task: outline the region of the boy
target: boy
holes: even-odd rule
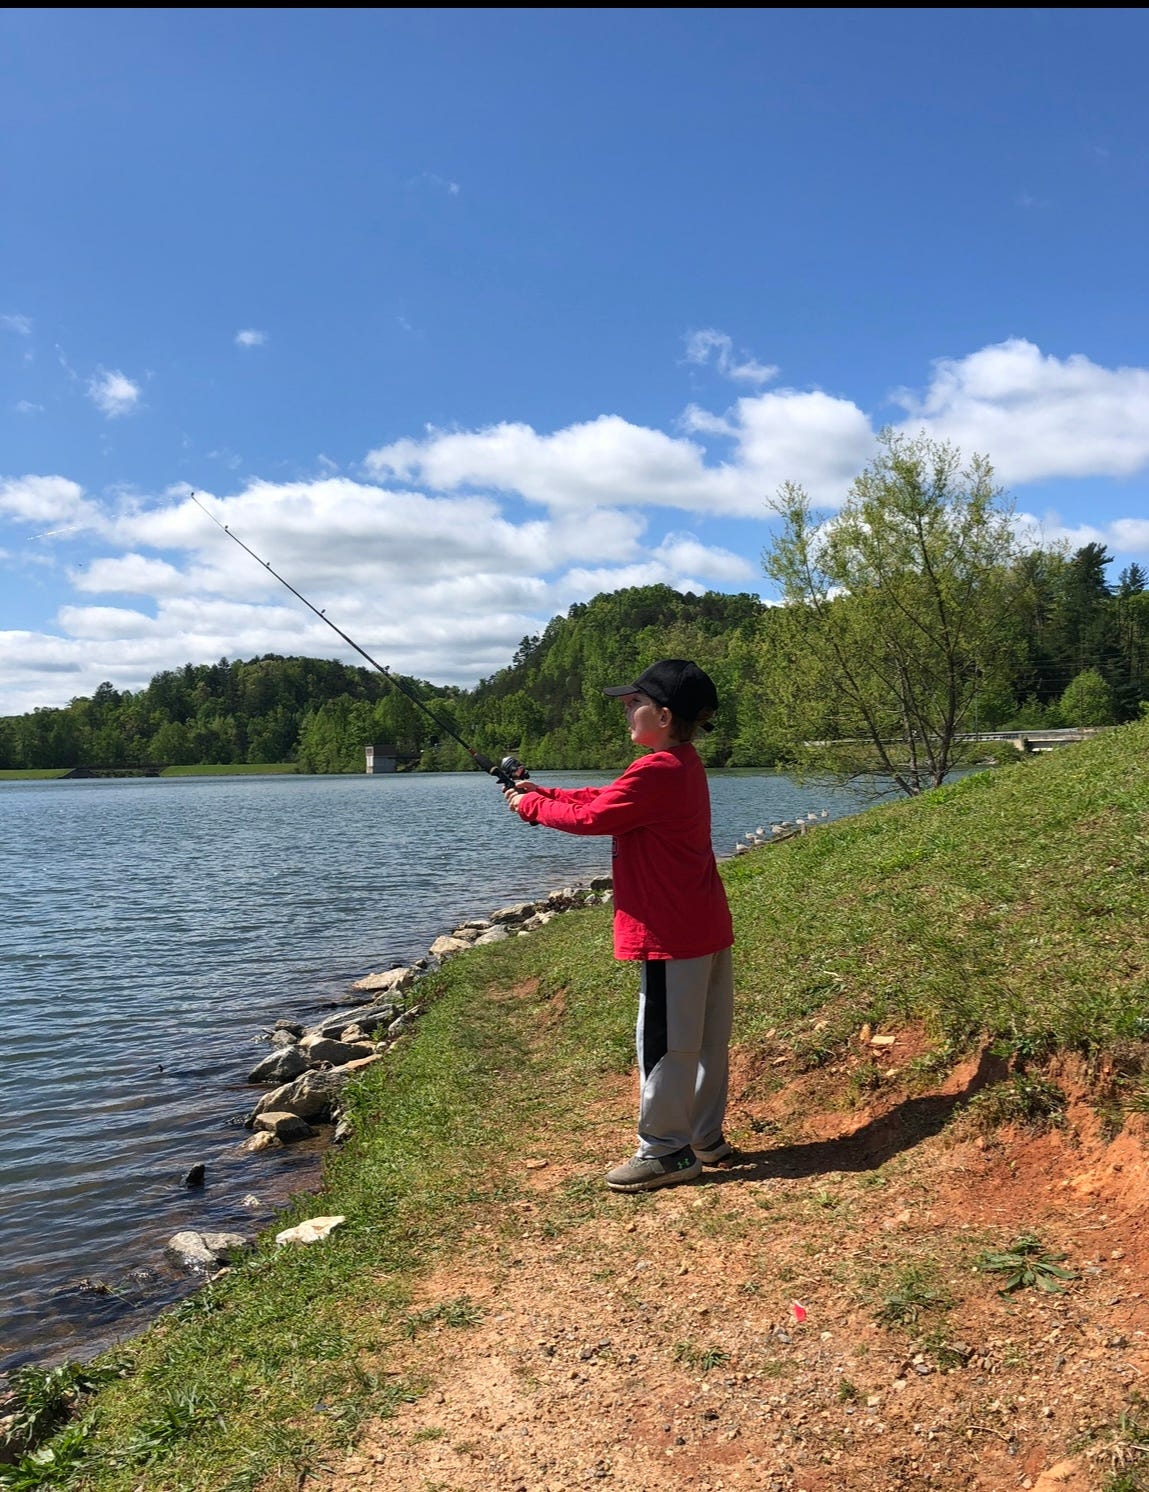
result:
[[[698,729],[708,729],[719,702],[713,681],[691,661],[670,658],[653,664],[633,683],[603,691],[624,701],[631,742],[648,750],[611,785],[571,790],[536,786],[528,780],[504,791],[508,804],[523,820],[576,834],[613,835],[614,949],[616,958],[641,962],[641,993],[636,1039],[640,1084],[639,1147],[635,1157],[607,1172],[606,1185],[614,1191],[636,1192],[693,1180],[706,1165],[719,1165],[733,1153],[723,1134],[733,1002],[732,922],[712,851],[708,783],[692,740]]]

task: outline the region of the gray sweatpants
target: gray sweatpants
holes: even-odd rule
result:
[[[717,1142],[722,1130],[728,1091],[728,1055],[733,1013],[733,975],[732,949],[688,960],[644,960],[636,1038],[640,1082],[639,1155],[661,1157],[696,1143],[705,1148]]]

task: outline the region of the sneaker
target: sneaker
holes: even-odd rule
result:
[[[704,1166],[720,1166],[732,1159],[735,1153],[734,1147],[720,1134],[713,1144],[705,1146],[693,1145],[693,1150],[696,1157]]]
[[[609,1189],[622,1192],[636,1192],[691,1181],[701,1173],[701,1163],[689,1146],[667,1156],[649,1157],[638,1155],[608,1172],[605,1179]]]

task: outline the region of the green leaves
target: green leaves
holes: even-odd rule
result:
[[[832,518],[814,513],[805,491],[793,484],[784,485],[774,506],[784,525],[764,557],[764,570],[780,587],[787,603],[775,625],[779,646],[763,659],[768,678],[784,707],[786,732],[794,745],[826,749],[860,770],[882,768],[911,796],[941,783],[956,761],[959,733],[970,728],[978,696],[1011,678],[1017,635],[1011,617],[1011,568],[1017,552],[1009,510],[986,458],[975,456],[964,469],[959,451],[946,443],[884,431],[879,454],[856,479],[844,507]]]
[[[1061,1293],[1065,1283],[1078,1278],[1076,1271],[1062,1267],[1062,1261],[1068,1256],[1063,1253],[1050,1253],[1036,1236],[1028,1232],[1018,1236],[1007,1250],[999,1252],[986,1252],[979,1256],[975,1267],[982,1272],[1002,1274],[1007,1276],[998,1293],[1007,1294],[1019,1289],[1035,1287],[1047,1293]]]

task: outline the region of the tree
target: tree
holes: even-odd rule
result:
[[[1067,725],[1080,727],[1108,725],[1114,723],[1115,715],[1112,691],[1101,674],[1094,670],[1085,670],[1076,676],[1065,689],[1060,702],[1060,712]]]
[[[879,436],[880,452],[855,480],[840,514],[824,519],[816,515],[803,488],[788,482],[773,505],[784,524],[763,558],[765,572],[781,587],[784,604],[771,617],[770,644],[761,653],[768,693],[775,703],[775,729],[787,740],[796,760],[834,761],[856,771],[880,767],[910,796],[941,783],[955,764],[961,732],[971,728],[974,703],[981,691],[998,690],[1009,681],[1017,634],[1012,615],[1014,542],[1010,511],[987,458],[975,456],[965,468],[957,448],[923,434],[912,438],[886,430]]]

